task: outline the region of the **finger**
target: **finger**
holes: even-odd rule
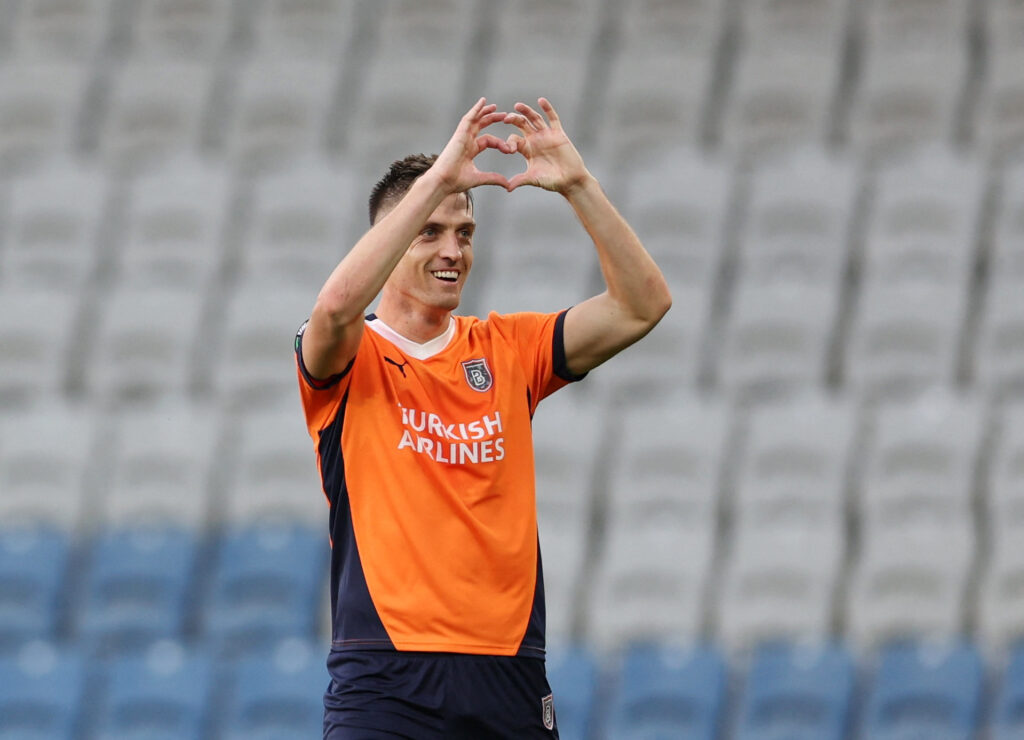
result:
[[[509,182],[505,176],[496,172],[479,172],[474,179],[474,187],[480,185],[493,185],[502,187],[509,191]]]
[[[462,121],[472,120],[476,118],[484,107],[486,103],[486,97],[481,97],[476,102],[466,113],[463,117]]]
[[[530,124],[528,120],[522,115],[515,113],[508,113],[504,119],[504,123],[512,125],[518,128],[523,134],[528,135],[536,131],[536,128]]]
[[[526,150],[526,140],[521,136],[513,134],[506,139],[506,143],[510,146],[511,150],[509,153],[519,151],[521,152]]]
[[[496,149],[506,154],[510,154],[516,151],[514,147],[505,140],[490,134],[479,135],[476,140],[478,148],[478,153],[486,149]]]
[[[561,129],[561,123],[558,115],[553,106],[548,99],[542,97],[537,100],[540,106],[546,115],[552,128]]]
[[[519,173],[511,178],[506,185],[506,189],[510,192],[521,186],[532,184],[531,178],[525,173]]]
[[[517,103],[514,107],[516,111],[525,116],[530,123],[538,130],[540,130],[547,127],[547,123],[539,113],[528,105],[521,103]]]
[[[493,111],[483,115],[477,122],[479,129],[486,128],[486,127],[498,122],[503,122],[508,113],[504,112]]]

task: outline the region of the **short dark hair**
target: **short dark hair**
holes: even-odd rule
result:
[[[424,174],[434,163],[439,155],[412,154],[392,163],[388,171],[374,186],[371,192],[368,205],[369,217],[371,226],[375,223],[378,215],[382,210],[393,206],[402,199],[414,181]],[[472,207],[472,195],[466,190],[467,204]]]

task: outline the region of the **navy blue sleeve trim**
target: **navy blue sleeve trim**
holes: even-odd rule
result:
[[[587,373],[579,375],[575,375],[568,369],[564,343],[564,322],[566,314],[569,309],[566,309],[557,316],[552,341],[553,363],[554,373],[560,378],[568,382],[576,382],[586,377]]]
[[[308,323],[308,319],[300,327],[296,334],[295,341],[295,350],[300,371],[302,376],[309,386],[316,390],[325,390],[330,388],[340,382],[351,369],[354,362],[354,358],[350,361],[343,371],[324,379],[319,379],[312,376],[305,367],[301,350],[301,343],[303,334]]]

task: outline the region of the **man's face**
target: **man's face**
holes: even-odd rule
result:
[[[447,196],[431,215],[386,282],[385,289],[397,292],[404,300],[430,307],[451,311],[459,305],[462,289],[473,262],[472,241],[475,225],[466,193],[458,193]]]

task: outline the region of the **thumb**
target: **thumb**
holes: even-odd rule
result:
[[[495,185],[510,190],[508,179],[500,173],[496,172],[478,172],[474,180],[474,187],[480,185]]]
[[[521,186],[533,184],[532,176],[530,176],[528,172],[523,172],[512,177],[507,184],[506,189],[510,192]]]

